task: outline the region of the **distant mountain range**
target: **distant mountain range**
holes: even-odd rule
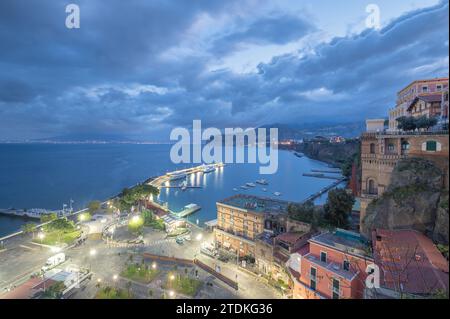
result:
[[[358,137],[361,133],[365,131],[365,122],[350,122],[348,123],[315,123],[293,124],[283,124],[277,123],[260,126],[264,128],[278,128],[278,137],[280,140],[287,139],[298,139],[311,138],[317,136],[332,136],[336,135],[345,137],[346,138],[351,138]]]
[[[304,123],[292,124],[274,123],[261,126],[261,128],[278,128],[278,136],[280,140],[287,139],[299,139],[312,138],[316,136],[328,136],[338,135],[347,138],[358,137],[365,129],[365,122],[331,123],[321,122],[323,123]],[[4,142],[15,142],[38,143],[134,143],[138,144],[143,143],[160,144],[172,143],[168,141],[132,139],[119,134],[103,134],[81,133],[76,133],[46,138],[15,141],[1,141]]]

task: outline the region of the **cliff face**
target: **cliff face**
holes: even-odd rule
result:
[[[424,233],[440,243],[448,244],[449,233],[448,232],[448,196],[447,192],[443,192],[443,172],[431,162],[427,160],[418,158],[408,158],[398,162],[392,173],[390,184],[383,195],[377,200],[371,203],[368,207],[361,231],[367,236],[370,234],[371,229],[379,227],[389,229],[412,228]]]
[[[303,153],[310,158],[316,159],[325,162],[338,166],[339,166],[350,158],[358,152],[359,145],[359,141],[353,140],[349,140],[344,143],[340,143],[334,144],[326,142],[319,143],[317,142],[306,142],[300,145],[298,150]]]

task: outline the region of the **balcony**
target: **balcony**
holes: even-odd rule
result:
[[[368,191],[363,190],[362,192],[361,190],[361,196],[365,198],[374,199],[378,198],[379,197],[378,192],[378,190]]]
[[[379,137],[392,137],[413,136],[426,136],[431,135],[429,136],[438,135],[449,135],[449,131],[447,130],[430,130],[428,131],[390,131],[370,132],[366,132],[362,133],[362,137],[370,138]]]

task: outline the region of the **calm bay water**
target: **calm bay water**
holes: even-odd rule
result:
[[[0,208],[37,208],[60,209],[64,203],[69,203],[70,199],[74,200],[74,208],[78,210],[94,199],[103,200],[118,193],[125,187],[133,185],[150,177],[163,174],[168,171],[188,167],[184,164],[176,165],[171,162],[169,157],[170,145],[106,144],[0,144]],[[168,202],[171,209],[178,211],[188,204],[195,203],[203,208],[192,216],[190,220],[202,222],[216,218],[215,204],[217,200],[239,193],[252,194],[294,201],[300,201],[333,181],[332,180],[304,177],[302,173],[315,169],[326,168],[325,164],[305,157],[298,158],[288,151],[279,151],[279,171],[273,175],[259,175],[258,164],[229,164],[213,173],[193,175],[188,180],[190,184],[203,187],[198,189],[189,189],[184,192],[178,189],[162,189],[159,199]],[[0,215],[0,237],[19,229],[24,219]],[[264,177],[270,184],[243,190],[238,187],[248,182],[253,182]],[[274,196],[273,192],[283,193],[278,197]],[[261,189],[267,188],[266,193]],[[238,188],[239,192],[232,189]]]

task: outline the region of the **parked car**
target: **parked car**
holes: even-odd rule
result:
[[[183,238],[176,238],[176,243],[180,245],[182,245],[184,242]]]

